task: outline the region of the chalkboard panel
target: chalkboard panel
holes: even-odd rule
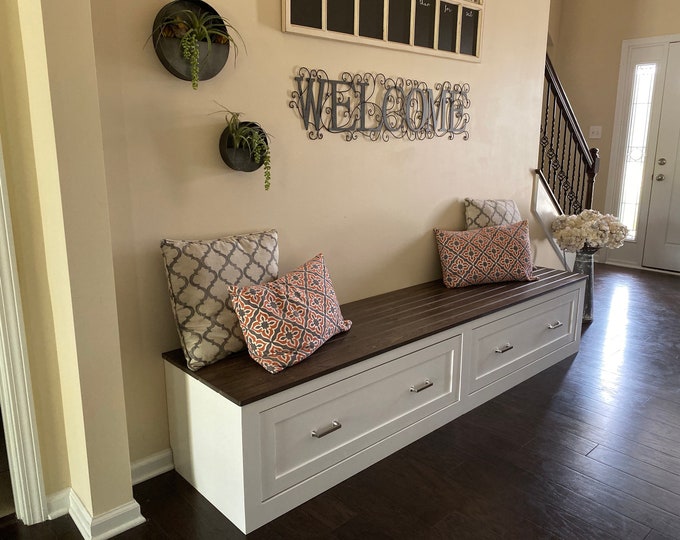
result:
[[[321,36],[342,41],[353,41],[358,37],[372,39],[356,39],[358,42],[400,50],[410,50],[423,54],[459,58],[472,61],[479,61],[480,35],[485,0],[374,0],[283,0],[284,31],[307,35]]]
[[[327,30],[350,34],[354,34],[354,0],[328,0],[327,5]]]
[[[438,49],[446,51],[455,52],[456,48],[457,28],[458,12],[459,6],[441,1],[440,6],[439,33],[438,44]]]
[[[477,55],[477,47],[479,20],[479,11],[474,9],[464,8],[463,7],[461,27],[460,53],[470,55]]]
[[[410,42],[410,34],[411,0],[389,0],[388,31],[388,41],[397,42],[407,44]]]
[[[360,36],[382,39],[383,35],[384,5],[384,0],[360,0],[359,21],[359,32]]]
[[[322,29],[322,13],[321,0],[291,0],[290,4],[291,10],[291,22],[292,24]]]
[[[416,4],[415,23],[415,31],[414,44],[418,46],[434,48],[434,32],[435,10],[436,9],[435,0],[417,0]]]

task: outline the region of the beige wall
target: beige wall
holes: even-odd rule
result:
[[[44,1],[42,6],[45,23],[45,35],[64,221],[76,351],[74,370],[77,376],[75,380],[62,380],[62,386],[70,388],[69,397],[80,402],[80,421],[84,430],[86,454],[70,462],[73,486],[76,492],[81,484],[88,486],[91,495],[82,501],[95,516],[128,503],[132,498],[129,455],[114,280],[108,200],[93,39],[92,19],[89,0],[63,0],[58,3]],[[76,483],[75,470],[88,475],[86,480]]]
[[[548,54],[552,55],[554,48],[558,46],[559,44],[561,21],[561,16],[563,0],[551,0],[550,3],[548,37]]]
[[[178,346],[158,247],[162,237],[202,238],[274,227],[280,232],[282,270],[287,271],[322,250],[326,256],[341,303],[440,277],[432,227],[463,228],[463,197],[514,198],[530,222],[537,264],[560,266],[529,210],[537,152],[543,65],[548,23],[548,4],[540,0],[525,0],[520,3],[486,0],[482,63],[478,64],[297,36],[281,33],[280,0],[213,0],[213,5],[241,31],[249,50],[215,79],[202,82],[198,92],[165,71],[146,42],[154,16],[166,1],[110,0],[69,0],[65,11],[49,0],[43,3],[59,163],[57,173],[53,146],[47,153],[52,169],[38,176],[34,145],[46,138],[32,130],[26,84],[18,90],[3,76],[2,137],[17,130],[7,156],[22,281],[41,294],[26,298],[31,360],[49,494],[84,474],[93,478],[93,511],[118,502],[97,496],[112,461],[114,472],[126,468],[119,451],[124,435],[112,442],[105,434],[107,426],[121,434],[120,413],[126,408],[130,458],[137,460],[169,447],[161,352]],[[421,79],[430,85],[446,80],[471,84],[470,140],[348,142],[330,133],[321,141],[308,141],[300,120],[288,106],[295,68],[301,66],[324,68],[332,77],[344,71],[375,72]],[[272,190],[264,193],[262,175],[232,172],[221,161],[216,145],[224,124],[214,100],[260,123],[272,134]],[[4,37],[10,43],[0,58],[22,66],[21,52],[14,51],[17,40]],[[122,360],[124,402],[119,393],[116,339]],[[67,232],[55,248],[47,237],[52,230]],[[79,402],[83,407],[80,433],[72,427]],[[72,472],[62,455],[68,440]],[[112,484],[123,494],[125,478]],[[111,297],[111,269],[115,278],[115,298]],[[60,350],[69,361],[57,367]],[[0,14],[14,15],[6,2]],[[26,192],[18,189],[19,177],[26,183]],[[31,67],[44,77],[44,65]],[[36,194],[45,194],[37,207]]]
[[[213,1],[213,5],[239,29],[248,48],[215,79],[201,83],[198,92],[165,71],[146,41],[156,12],[165,2],[92,0],[115,273],[131,457],[136,460],[168,447],[161,352],[178,346],[159,249],[161,238],[204,238],[274,227],[280,232],[282,271],[289,270],[320,251],[325,253],[341,303],[440,277],[432,230],[434,226],[462,228],[464,196],[514,198],[529,219],[533,177],[531,171],[536,163],[541,90],[549,5],[540,0],[511,3],[500,0],[487,0],[482,63],[476,64],[281,33],[281,1],[272,0]],[[347,142],[340,136],[328,134],[320,141],[309,141],[296,114],[288,107],[296,67],[324,68],[332,77],[344,71],[375,72],[420,79],[432,85],[440,81],[469,82],[471,86],[470,140]],[[265,193],[261,173],[244,174],[229,170],[221,160],[216,145],[224,124],[215,101],[262,124],[272,136],[272,189]],[[557,260],[532,219],[532,231],[539,264],[558,265]]]
[[[563,2],[560,18],[559,42],[554,53],[557,70],[583,129],[587,136],[589,125],[603,125],[603,135],[601,140],[589,140],[589,145],[599,147],[602,159],[600,173],[597,178],[594,202],[595,208],[605,211],[606,186],[609,169],[622,40],[680,33],[680,3],[676,0],[601,0],[594,2],[587,0],[570,0]]]
[[[3,74],[0,78],[0,128],[13,224],[15,246],[34,399],[46,493],[53,493],[70,485],[58,357],[54,313],[68,311],[68,306],[53,306],[51,286],[47,269],[48,259],[54,266],[60,259],[65,265],[64,253],[58,253],[63,244],[59,242],[60,212],[59,198],[52,200],[48,196],[50,185],[59,189],[49,97],[49,90],[46,86],[44,48],[40,33],[25,42],[22,37],[22,28],[41,28],[40,12],[30,12],[36,3],[23,2],[22,20],[19,13],[19,2],[0,2],[0,18],[7,26],[0,36],[0,64]]]
[[[26,332],[46,493],[50,494],[70,486],[91,514],[96,516],[131,501],[130,468],[117,325],[107,201],[89,8],[87,0],[73,0],[63,19],[46,9],[46,34],[57,42],[47,47],[43,38],[43,14],[40,0],[4,1],[0,15],[12,31],[3,34],[0,59],[2,63],[0,131],[3,140]],[[48,81],[48,68],[51,72],[56,64],[60,77]],[[98,155],[100,164],[99,176],[96,167]]]

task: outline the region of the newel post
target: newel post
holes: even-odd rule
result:
[[[592,160],[592,166],[587,169],[587,177],[588,179],[585,196],[585,202],[584,209],[592,209],[592,207],[595,179],[599,171],[600,163],[599,148],[591,148],[590,153]]]

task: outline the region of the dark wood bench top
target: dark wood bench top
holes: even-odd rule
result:
[[[353,322],[351,330],[334,337],[303,362],[272,375],[253,361],[245,351],[234,355],[194,372],[188,369],[182,350],[178,349],[164,353],[162,357],[240,406],[245,405],[374,356],[448,329],[584,279],[584,275],[539,267],[534,274],[540,279],[534,282],[517,282],[448,289],[439,280],[418,285],[341,305],[343,316]]]

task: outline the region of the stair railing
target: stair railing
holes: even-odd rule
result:
[[[537,172],[546,186],[552,193],[560,211],[567,214],[575,214],[592,207],[593,194],[595,178],[599,170],[600,163],[599,150],[595,148],[589,148],[563,87],[550,60],[546,55],[545,78],[540,145],[539,168]]]

